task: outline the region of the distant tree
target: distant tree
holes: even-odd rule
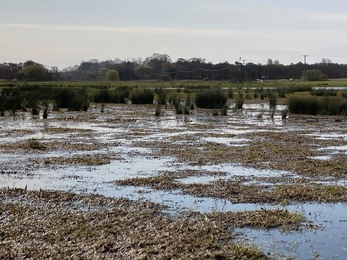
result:
[[[135,70],[135,74],[138,78],[142,79],[146,79],[150,78],[150,77],[153,72],[153,68],[151,66],[145,65],[142,65],[135,67],[134,72]]]
[[[16,74],[16,78],[19,80],[27,80],[42,81],[46,80],[46,69],[41,65],[28,65],[26,66]]]
[[[310,69],[312,70],[307,70],[306,73],[306,79],[309,81],[320,81],[327,80],[327,78],[328,78],[326,74],[324,74],[321,70],[315,69]],[[304,74],[304,72],[302,73]],[[302,76],[304,77],[304,75]]]
[[[274,65],[280,65],[280,64],[279,60],[275,60],[274,63]]]
[[[144,60],[140,57],[136,58],[133,58],[131,59],[132,63],[136,64],[137,65],[142,65],[144,61],[142,61]]]
[[[0,79],[8,79],[6,80],[14,79],[16,74],[22,69],[22,64],[10,63],[4,63],[0,64]]]
[[[273,63],[272,59],[268,58],[267,63],[267,65],[273,65]]]
[[[114,70],[109,70],[106,74],[106,79],[109,81],[118,81],[119,79],[119,75],[118,71]]]
[[[332,62],[332,60],[328,58],[322,58],[321,63],[325,65],[331,64]]]
[[[98,70],[98,75],[100,79],[106,79],[106,75],[108,71],[109,73],[109,69],[105,67],[103,67]]]
[[[124,61],[123,60],[119,58],[115,58],[114,61],[115,64],[122,64]]]
[[[153,68],[153,73],[156,74],[160,74],[162,71],[163,73],[163,64],[166,63],[171,63],[171,59],[169,55],[165,54],[154,53],[152,56],[148,57],[144,60],[144,64],[149,66]]]
[[[40,65],[35,62],[31,60],[28,60],[24,62],[23,67],[25,67],[31,65]]]

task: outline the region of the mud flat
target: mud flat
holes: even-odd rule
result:
[[[86,112],[52,112],[46,120],[21,112],[14,117],[9,115],[0,118],[0,180],[1,194],[0,227],[0,256],[7,258],[35,258],[55,256],[90,259],[134,258],[143,259],[185,258],[214,259],[257,259],[261,258],[328,259],[345,259],[347,255],[346,231],[347,227],[347,183],[346,172],[347,120],[333,117],[290,115],[283,121],[280,106],[273,116],[266,104],[249,104],[243,109],[229,112],[226,116],[216,116],[208,110],[195,109],[190,115],[176,115],[172,108],[164,109],[161,117],[155,117],[155,106],[125,105],[107,105],[103,113],[94,105]]]

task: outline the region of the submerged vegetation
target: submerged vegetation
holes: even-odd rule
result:
[[[72,256],[85,259],[189,259],[269,259],[258,248],[236,243],[228,230],[233,227],[234,222],[237,226],[248,225],[249,221],[264,227],[278,227],[279,223],[273,223],[269,218],[266,223],[261,220],[257,212],[250,212],[249,218],[244,218],[246,212],[232,215],[210,215],[196,214],[192,216],[188,214],[178,219],[171,218],[160,213],[160,206],[152,203],[132,201],[125,199],[112,199],[94,195],[81,196],[65,192],[27,191],[19,189],[0,189],[0,199],[19,199],[24,204],[16,203],[1,203],[0,214],[7,217],[0,219],[1,232],[0,237],[0,256],[5,259],[15,259],[19,255],[24,258],[68,258]],[[291,213],[275,210],[276,215],[281,214],[284,219],[292,219]],[[13,247],[13,244],[20,244],[20,247]],[[20,221],[17,220],[20,213]],[[269,214],[273,213],[270,209]]]
[[[243,184],[237,181],[231,180],[219,180],[206,184],[184,184],[176,180],[180,178],[174,175],[170,176],[162,176],[158,176],[145,178],[137,178],[121,180],[117,180],[116,183],[120,185],[143,186],[148,186],[154,189],[162,190],[175,189],[180,189],[185,194],[194,195],[200,197],[208,197],[226,199],[235,203],[281,203],[284,201],[292,202],[299,201],[310,202],[314,201],[323,202],[347,202],[347,188],[336,185],[307,184],[285,184],[269,186]]]
[[[0,258],[68,258],[72,256],[85,259],[273,259],[274,251],[266,252],[262,243],[258,245],[240,239],[242,231],[253,230],[304,232],[318,227],[306,211],[305,204],[328,203],[335,204],[347,202],[347,188],[345,184],[347,163],[345,150],[346,142],[345,93],[337,89],[335,94],[313,93],[311,83],[262,84],[219,82],[179,82],[175,81],[145,82],[74,83],[26,84],[0,85],[0,111],[4,111],[0,133],[3,141],[0,146],[3,157],[0,167],[0,183],[4,188],[0,190]],[[53,187],[76,192],[47,191]],[[228,111],[229,105],[241,108]],[[116,200],[96,193],[115,196]],[[31,116],[36,107],[39,116]],[[298,109],[312,103],[312,108]],[[298,105],[293,101],[307,99]],[[317,109],[314,115],[303,115],[310,112]],[[28,186],[19,186],[29,179]],[[76,109],[82,112],[68,112]]]

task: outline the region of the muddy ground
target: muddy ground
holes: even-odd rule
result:
[[[51,112],[45,121],[40,114],[36,118],[26,111],[0,117],[0,180],[1,194],[0,227],[0,258],[11,259],[52,257],[78,259],[253,259],[265,258],[318,259],[345,259],[347,255],[347,191],[347,154],[347,118],[339,117],[289,115],[287,119],[282,119],[283,105],[278,105],[274,115],[267,104],[245,104],[242,110],[229,110],[226,116],[216,115],[215,111],[196,109],[189,115],[176,115],[171,107],[163,108],[160,116],[155,116],[155,106],[129,105],[106,105],[103,113],[100,106],[93,105],[88,112]]]

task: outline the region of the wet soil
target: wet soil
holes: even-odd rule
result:
[[[128,257],[137,256],[159,259],[171,256],[178,259],[192,256],[218,259],[240,257],[247,247],[246,254],[267,257],[289,256],[302,259],[318,255],[329,258],[330,253],[328,249],[332,244],[340,244],[335,253],[335,259],[343,259],[347,254],[342,243],[346,233],[335,234],[336,228],[345,228],[347,192],[346,148],[347,144],[347,118],[290,115],[282,120],[281,110],[286,108],[279,105],[273,117],[266,104],[249,104],[240,110],[229,110],[227,116],[215,115],[212,111],[196,109],[189,115],[175,115],[173,108],[163,109],[161,117],[155,117],[155,106],[107,105],[101,113],[101,108],[94,105],[86,112],[51,112],[46,120],[21,111],[15,116],[0,117],[0,187],[4,188],[1,203],[4,208],[0,213],[0,220],[11,215],[14,219],[21,211],[32,225],[29,214],[42,218],[45,233],[56,232],[64,234],[61,227],[50,229],[45,221],[61,221],[61,208],[68,208],[69,218],[87,219],[88,226],[81,232],[72,229],[82,224],[71,221],[68,240],[62,239],[62,246],[72,240],[94,249],[78,252],[79,256],[87,258],[92,255]],[[121,241],[104,234],[93,232],[89,240],[89,230],[101,230],[103,225],[109,227],[111,222],[104,224],[98,216],[118,215],[110,205],[105,208],[87,203],[82,207],[89,210],[73,210],[77,201],[86,201],[89,196],[98,196],[101,200],[128,201],[123,205],[151,203],[146,210],[136,208],[126,213],[124,218],[110,218],[110,221],[125,223]],[[25,243],[26,249],[2,251],[8,255],[45,256],[57,241],[47,242],[43,236],[33,232],[39,241],[45,241],[45,247],[35,255],[27,252],[33,245],[28,242],[32,237],[15,238],[15,231],[2,220],[0,224],[6,228],[6,234],[0,236],[0,243],[8,248],[15,243]],[[314,232],[335,237],[325,243],[317,250],[299,249],[294,255],[291,238],[304,249],[315,243],[314,237],[307,240],[285,234],[289,231],[294,232]],[[65,204],[53,210],[43,196],[33,200],[37,191],[46,192],[48,197],[69,198]],[[188,248],[182,248],[187,239],[198,234],[202,238],[212,236],[213,240],[202,239],[202,244],[193,241]],[[180,243],[169,249],[170,237],[179,234],[186,236]],[[276,243],[278,235],[284,241],[288,238],[287,246],[276,247],[269,250],[268,243]],[[322,221],[311,218],[322,204],[327,205],[326,210],[320,209]],[[76,247],[63,253],[55,247],[57,255],[66,256],[76,253]],[[136,242],[126,242],[131,230],[138,235]],[[159,237],[146,240],[139,232],[143,228],[142,234],[155,233]],[[268,255],[251,251],[250,241]],[[91,242],[95,239],[113,244],[99,246]],[[135,226],[130,212],[137,212],[139,217]],[[255,230],[265,230],[276,235],[272,237]],[[329,216],[332,212],[339,217],[330,222]],[[238,248],[225,245],[241,241]],[[192,225],[196,230],[177,228]],[[193,247],[202,249],[188,254]],[[171,230],[165,230],[164,226],[172,226]],[[58,196],[56,191],[66,191]],[[25,227],[18,222],[18,229]],[[124,248],[132,253],[127,255]],[[155,225],[153,230],[147,226]]]

